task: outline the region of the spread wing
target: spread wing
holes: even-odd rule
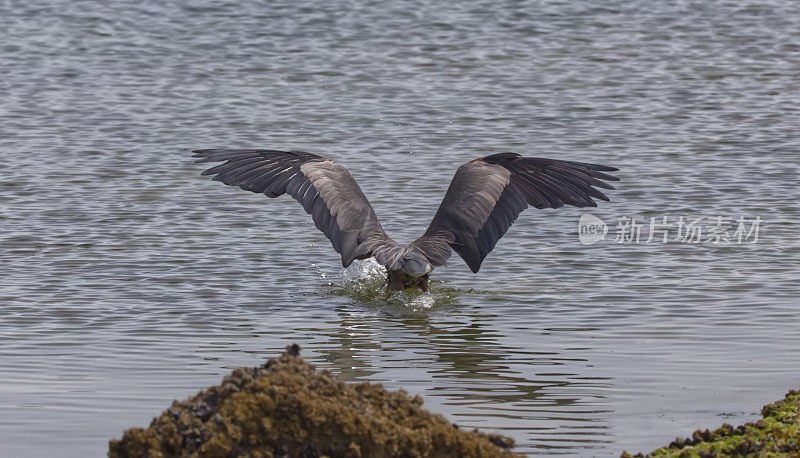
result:
[[[473,272],[477,273],[484,259],[516,219],[520,212],[531,205],[537,208],[557,208],[567,204],[578,207],[596,206],[595,198],[608,201],[608,197],[594,187],[609,189],[615,188],[604,181],[618,181],[617,177],[602,172],[619,170],[613,167],[577,162],[538,158],[526,158],[514,153],[501,153],[474,160],[460,167],[456,173],[437,212],[424,235],[412,243],[420,249],[434,266],[443,265],[450,255],[450,247],[461,256]]]
[[[226,162],[204,171],[201,175],[214,175],[214,180],[273,198],[286,193],[296,199],[311,216],[316,226],[331,242],[336,252],[340,253],[343,266],[347,267],[355,259],[364,259],[387,251],[395,251],[397,246],[384,232],[370,204],[354,179],[345,168],[328,159],[306,152],[290,152],[271,150],[204,149],[193,151],[199,162]]]

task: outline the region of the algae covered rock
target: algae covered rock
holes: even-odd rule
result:
[[[318,371],[298,356],[299,348],[294,344],[280,358],[269,360],[264,366],[255,368],[238,368],[224,378],[221,385],[211,387],[181,402],[176,401],[146,428],[132,428],[124,432],[122,439],[110,441],[109,457],[279,457],[474,457],[517,456],[506,449],[514,445],[511,439],[500,436],[460,430],[440,415],[434,415],[423,409],[421,397],[410,398],[404,391],[392,392],[385,390],[378,384],[341,382],[325,370]]]
[[[764,406],[762,412],[763,419],[734,428],[728,423],[713,431],[696,429],[691,438],[682,439],[678,438],[667,447],[660,448],[646,455],[638,454],[633,456],[640,457],[717,457],[740,456],[767,457],[800,457],[800,391],[791,390],[783,400]],[[623,453],[621,457],[633,457],[627,453]]]

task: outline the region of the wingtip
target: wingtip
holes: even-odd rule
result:
[[[206,149],[198,149],[196,150],[192,150],[192,158],[198,158],[194,161],[195,163],[214,162],[214,158],[211,156],[214,150]]]
[[[576,164],[585,166],[590,169],[599,172],[605,172],[616,171],[620,170],[616,167],[599,164],[591,163],[584,163],[576,162]]]
[[[468,263],[468,267],[469,267],[473,274],[477,274],[481,267],[483,259],[477,261],[477,263],[474,262]]]

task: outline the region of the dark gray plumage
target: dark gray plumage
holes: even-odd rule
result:
[[[521,212],[529,205],[539,208],[557,208],[567,204],[578,207],[597,206],[593,198],[609,201],[608,197],[594,187],[615,189],[605,181],[618,181],[617,177],[602,172],[618,170],[613,167],[577,162],[538,158],[526,158],[514,153],[501,153],[473,160],[458,169],[432,222],[423,236],[406,246],[399,245],[386,235],[367,199],[353,178],[346,169],[330,160],[311,153],[270,150],[235,150],[206,149],[194,151],[197,162],[225,162],[202,172],[217,181],[271,197],[288,194],[297,200],[341,255],[343,266],[347,267],[353,260],[373,257],[387,268],[389,289],[398,290],[413,286],[428,291],[428,276],[434,267],[444,265],[454,249],[474,272],[478,272],[482,262]]]
[[[443,234],[450,234],[454,240],[448,243],[464,260],[473,272],[477,273],[483,260],[516,219],[520,212],[531,205],[537,208],[558,208],[564,205],[579,207],[597,206],[592,197],[607,201],[608,197],[591,186],[609,189],[615,188],[601,180],[618,181],[617,177],[602,172],[618,170],[613,167],[585,163],[538,158],[526,158],[514,153],[501,153],[474,160],[460,167],[456,173],[444,198],[425,235],[413,243]],[[437,259],[433,266],[441,265]]]

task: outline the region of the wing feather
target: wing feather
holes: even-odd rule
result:
[[[618,177],[605,173],[618,170],[613,167],[587,163],[540,158],[527,158],[511,153],[500,153],[475,160],[461,166],[456,173],[435,216],[424,235],[412,243],[423,252],[434,266],[443,265],[450,255],[450,249],[456,251],[474,272],[478,271],[484,259],[528,204],[538,208],[558,208],[565,205],[580,207],[597,206],[593,198],[608,200],[606,195],[594,188],[615,189],[607,181],[618,181]]]
[[[534,187],[545,199],[548,205],[543,208],[559,208],[565,205],[561,196],[557,191],[552,188],[538,176],[530,174],[525,175],[521,175],[521,178],[528,182],[529,185]]]
[[[574,188],[578,189],[574,191],[578,194],[584,193],[591,197],[596,197],[602,200],[608,201],[609,199],[605,194],[595,189],[578,175],[560,171],[552,170],[551,175],[556,178],[560,179]]]
[[[270,150],[245,150],[205,149],[193,151],[198,163],[226,161],[204,171],[201,175],[213,175],[213,180],[272,197],[288,194],[297,200],[311,217],[315,225],[330,240],[333,247],[341,256],[343,266],[347,266],[357,257],[361,259],[372,256],[377,251],[394,250],[398,245],[385,234],[371,206],[356,182],[346,169],[330,160],[311,153]]]
[[[247,173],[249,176],[239,184],[239,187],[246,190],[257,193],[263,193],[281,169],[285,169],[282,165],[276,164],[271,164],[263,167],[260,174],[255,170]]]

